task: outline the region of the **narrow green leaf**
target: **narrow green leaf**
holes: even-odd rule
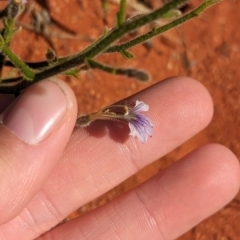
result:
[[[70,69],[70,70],[64,72],[64,75],[68,76],[72,76],[76,78],[79,78],[79,72],[82,70],[75,68],[74,69]]]
[[[167,19],[171,19],[169,20],[173,19],[177,19],[176,18],[181,16],[182,14],[180,10],[174,9],[172,10],[171,10],[162,16],[162,18]]]
[[[125,74],[127,77],[131,77],[136,79],[137,80],[142,81],[140,82],[145,82],[150,80],[150,76],[149,73],[146,72],[146,71],[139,69],[127,69],[125,70]]]
[[[129,60],[130,59],[134,58],[136,56],[129,51],[123,49],[123,50],[120,51],[120,52],[125,58]]]
[[[117,14],[117,27],[123,26],[121,25],[125,22],[126,16],[126,11],[127,1],[125,0],[121,0],[120,4],[120,8],[118,13]]]

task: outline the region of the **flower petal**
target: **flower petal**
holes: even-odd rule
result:
[[[148,137],[148,136],[152,136],[153,132],[152,130],[153,124],[151,120],[147,117],[144,115],[140,113],[143,111],[148,111],[149,107],[149,106],[142,101],[139,101],[137,100],[134,107],[130,109],[128,123],[129,121],[130,134],[128,134],[134,137],[137,137],[140,141],[144,143],[147,141]]]
[[[145,133],[143,129],[141,129],[141,126],[133,124],[134,123],[129,122],[130,134],[128,135],[135,137],[137,137],[140,141],[144,143],[146,142],[148,137],[146,133]]]
[[[135,105],[133,109],[134,114],[135,113],[138,113],[144,111],[148,111],[149,110],[149,106],[142,101],[139,101],[137,100]]]

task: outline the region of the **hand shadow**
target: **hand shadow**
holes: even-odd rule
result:
[[[120,143],[124,143],[129,137],[129,129],[128,124],[123,122],[118,121],[96,120],[98,121],[93,122],[90,126],[86,127],[86,131],[90,134],[88,135],[98,138],[100,138],[106,135],[107,135],[116,142]]]

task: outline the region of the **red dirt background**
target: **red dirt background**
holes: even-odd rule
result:
[[[148,83],[141,83],[131,79],[107,74],[96,70],[92,70],[80,75],[80,80],[72,77],[62,77],[73,89],[76,94],[78,103],[81,108],[78,113],[88,113],[133,94],[167,77],[179,75],[186,75],[197,79],[207,87],[214,101],[215,109],[213,120],[207,128],[196,136],[163,158],[156,161],[125,181],[118,186],[97,199],[82,207],[77,211],[70,215],[68,219],[75,217],[93,209],[111,200],[126,191],[138,185],[166,167],[193,149],[205,143],[216,142],[227,146],[240,158],[240,123],[239,119],[240,113],[240,72],[239,68],[240,58],[240,33],[239,29],[240,19],[240,1],[226,0],[205,12],[199,17],[150,41],[148,47],[141,45],[130,50],[137,56],[133,60],[128,61],[118,54],[107,55],[101,58],[106,63],[116,66],[130,66],[147,70],[152,75],[152,80]],[[101,6],[101,1],[73,0],[61,0],[35,1],[31,0],[28,5],[35,6],[36,2],[47,8],[52,18],[84,39],[80,40],[63,38],[66,32],[63,28],[53,24],[47,27],[57,36],[49,38],[58,55],[67,55],[81,50],[90,43],[89,39],[95,39],[101,35],[105,25],[112,27],[115,21],[115,14],[118,9],[116,4],[108,2],[108,11],[104,12]],[[240,193],[234,200],[223,209],[206,220],[179,238],[183,240],[194,239],[200,240],[210,239],[223,240],[227,239],[231,240],[240,239]],[[48,47],[48,42],[45,37],[28,30],[23,29],[15,39],[12,45],[14,51],[27,61],[43,60]],[[201,1],[190,1],[191,8],[197,6]],[[22,21],[29,23],[30,17],[26,13]],[[37,6],[36,11],[41,11],[41,7]]]

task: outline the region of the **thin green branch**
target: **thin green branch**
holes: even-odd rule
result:
[[[37,69],[49,67],[49,65],[50,65],[48,61],[41,61],[39,62],[25,62],[25,64],[29,66],[29,67],[33,69]],[[4,66],[12,67],[16,67],[15,66],[11,61],[7,60],[6,60],[4,64]]]
[[[4,40],[1,35],[0,38],[0,47],[3,54],[8,57],[13,64],[18,68],[20,69],[25,79],[31,81],[34,79],[35,75],[33,71],[21,60],[15,55],[7,45],[8,44],[5,44]]]
[[[12,86],[19,82],[23,80],[23,78],[21,77],[14,77],[16,78],[1,79],[0,83],[0,87],[7,86]]]

